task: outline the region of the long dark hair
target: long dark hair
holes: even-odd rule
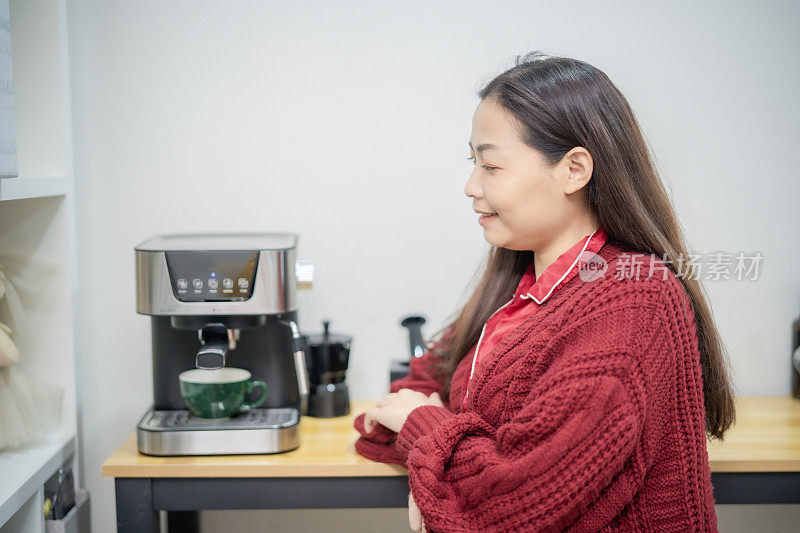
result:
[[[582,61],[564,57],[551,57],[535,51],[515,58],[515,65],[492,79],[477,93],[481,100],[491,98],[514,116],[524,128],[523,141],[543,154],[550,165],[558,163],[567,152],[577,146],[585,147],[593,157],[593,174],[586,187],[588,203],[609,238],[634,251],[670,258],[685,257],[687,252],[684,235],[668,195],[657,172],[638,122],[627,100],[604,72]],[[445,378],[441,397],[449,398],[452,375],[459,363],[478,340],[482,328],[489,316],[512,296],[533,255],[532,251],[516,251],[492,246],[489,250],[482,276],[470,298],[456,313],[454,319],[435,334],[439,341],[428,345],[437,358],[436,373]],[[735,406],[724,348],[702,286],[694,276],[678,275],[693,304],[698,332],[706,418],[705,423],[707,436],[722,440],[726,431],[735,421]],[[668,260],[669,267],[676,272],[677,265]]]

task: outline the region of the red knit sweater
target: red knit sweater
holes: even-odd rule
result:
[[[638,270],[630,264],[642,263],[610,239],[598,253],[609,263],[606,274],[588,283],[576,275],[491,351],[485,371],[476,377],[466,408],[461,408],[472,360],[462,359],[452,379],[448,408],[421,406],[412,411],[398,434],[380,425],[367,435],[361,413],[353,424],[361,436],[354,446],[361,456],[408,467],[410,489],[423,517],[427,531],[717,531],[717,526],[704,429],[704,406],[696,324],[691,303],[680,281],[668,269],[666,281],[657,270],[648,280],[648,266]],[[432,351],[411,362],[409,376],[391,383],[391,392],[407,387],[428,394],[441,390],[443,383],[431,376]],[[652,263],[664,266],[657,257]]]

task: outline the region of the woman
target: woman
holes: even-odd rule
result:
[[[374,460],[405,465],[409,471],[409,516],[412,529],[432,531],[718,531],[705,438],[722,438],[736,417],[723,348],[706,299],[695,276],[681,272],[686,249],[682,232],[629,103],[603,72],[581,61],[532,52],[486,85],[473,118],[469,157],[477,164],[464,187],[491,246],[484,274],[471,297],[425,355],[411,362],[409,376],[391,383],[391,393],[355,420],[357,452]]]

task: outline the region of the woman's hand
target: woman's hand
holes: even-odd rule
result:
[[[409,504],[409,521],[411,530],[425,532],[424,521],[421,515],[421,513],[413,498],[412,492],[409,492],[408,500]]]
[[[423,393],[408,389],[401,389],[397,392],[389,394],[377,403],[375,407],[369,409],[365,412],[364,425],[365,429],[369,434],[374,428],[377,422],[398,433],[404,424],[409,413],[418,407],[425,405],[433,405],[445,407],[438,393],[434,392],[429,397]]]

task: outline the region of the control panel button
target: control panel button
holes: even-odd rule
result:
[[[239,278],[238,281],[238,287],[241,289],[246,290],[249,286],[249,280],[246,278]]]
[[[218,280],[214,278],[210,278],[209,280],[208,278],[208,288],[211,289],[217,289],[218,287]]]
[[[227,289],[229,289],[233,287],[233,282],[232,278],[225,278],[223,281],[223,287]]]
[[[204,280],[195,278],[194,280],[193,278],[193,286],[195,290],[202,290],[203,286],[203,281]]]
[[[186,290],[188,287],[188,281],[185,279],[178,279],[177,282],[177,286],[179,290]]]

